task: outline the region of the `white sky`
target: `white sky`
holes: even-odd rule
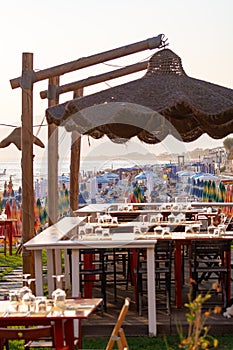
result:
[[[42,0],[38,1],[24,0],[1,1],[1,18],[0,22],[1,38],[0,74],[1,106],[1,116],[0,123],[10,124],[20,126],[21,122],[21,88],[12,91],[9,80],[21,76],[22,52],[30,52],[34,53],[34,69],[45,69],[83,57],[88,56],[147,39],[163,33],[168,40],[170,49],[181,57],[184,69],[189,76],[208,81],[233,89],[233,48],[232,44],[233,30],[233,0],[227,0],[165,0],[161,1],[149,0],[117,0],[84,0]],[[182,146],[178,143],[173,143],[149,146],[142,146],[152,152],[159,153],[165,149],[177,151],[178,147],[189,149],[222,146],[222,140],[215,141],[203,135],[196,141]],[[41,124],[47,105],[47,100],[40,100],[39,91],[47,89],[47,80],[34,84],[34,124]],[[61,84],[78,80],[110,70],[114,68],[101,64],[61,77]],[[123,66],[149,58],[156,50],[147,51],[106,63],[114,65]],[[13,145],[4,149],[0,149],[0,161],[20,159],[21,153]],[[122,82],[140,77],[145,73],[141,72],[127,77],[107,82],[111,86],[117,85]],[[88,94],[109,87],[103,83],[85,89],[83,93]],[[91,140],[91,147],[85,141],[82,148],[84,155],[100,145]],[[0,126],[0,140],[6,137],[13,129],[8,127]],[[37,135],[46,145],[46,126]],[[60,102],[72,99],[72,93],[61,96]],[[40,154],[41,150],[35,146],[34,154]],[[34,135],[39,131],[35,128]],[[129,145],[127,151],[132,151]]]

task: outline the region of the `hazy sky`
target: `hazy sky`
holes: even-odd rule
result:
[[[83,57],[88,56],[147,39],[163,33],[170,43],[168,47],[182,58],[183,68],[189,76],[208,81],[231,88],[233,88],[233,47],[232,43],[233,31],[233,0],[176,0],[165,0],[161,1],[149,0],[120,0],[116,1],[108,0],[65,0],[42,0],[38,1],[24,0],[13,0],[1,2],[1,64],[0,84],[1,94],[1,118],[0,122],[20,127],[21,121],[21,88],[12,90],[9,81],[21,75],[23,52],[32,52],[34,56],[34,69],[38,70],[47,68]],[[61,84],[78,80],[114,69],[116,65],[123,66],[149,58],[156,50],[148,50],[135,55],[98,65],[61,77]],[[41,90],[47,89],[47,80],[34,84],[34,125],[42,123],[48,100],[41,100],[39,94]],[[83,91],[87,94],[142,76],[143,72],[124,78],[92,86]],[[222,145],[222,141],[215,141],[205,136],[192,143],[180,146],[189,149]],[[4,149],[0,149],[0,161],[9,160],[13,158],[20,159],[20,153],[14,145]],[[174,143],[167,145],[163,143],[157,146],[148,146],[150,151],[158,152],[165,150],[177,149]],[[35,127],[34,132],[46,145],[46,126],[39,129]],[[14,129],[0,125],[0,140],[5,137]],[[82,150],[84,154],[99,146],[91,140],[91,147],[84,141]],[[60,102],[72,99],[72,93],[61,95]],[[35,147],[35,154],[40,154],[38,147]]]

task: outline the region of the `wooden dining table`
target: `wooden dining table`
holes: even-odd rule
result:
[[[191,235],[181,233],[179,236],[179,234],[173,235],[172,240],[173,238],[174,244],[174,265],[175,285],[176,307],[179,308],[183,308],[182,296],[183,278],[184,278],[183,274],[183,270],[182,251],[183,246],[190,246],[194,240],[209,240],[213,239],[206,233],[190,234]],[[227,242],[229,248],[226,255],[227,266],[229,271],[231,271],[231,243],[233,239],[233,232],[228,232],[227,234],[219,237],[214,237],[215,240],[223,240]],[[232,295],[231,294],[231,275],[229,272],[227,282],[228,296]]]
[[[13,236],[13,224],[17,222],[17,219],[9,218],[2,220],[1,218],[0,222],[0,226],[4,228],[4,236],[6,232],[6,234],[8,238],[9,250],[9,255],[12,255]]]
[[[9,300],[0,300],[0,327],[16,326],[37,326],[50,325],[52,322],[54,326],[54,336],[56,349],[63,348],[64,344],[68,345],[70,350],[75,350],[75,342],[74,321],[78,319],[78,348],[82,350],[82,333],[81,322],[83,319],[87,319],[102,302],[102,298],[81,299],[83,298],[71,298],[66,300],[64,310],[60,313],[49,311],[41,313],[36,313],[19,312],[11,313],[8,311],[10,302]]]
[[[101,239],[97,239],[88,235],[80,239],[69,239],[69,238],[62,240],[62,233],[57,224],[50,226],[50,227],[24,244],[25,248],[34,251],[35,263],[36,293],[38,295],[43,295],[42,255],[42,251],[45,250],[50,258],[52,250],[61,251],[67,251],[68,249],[72,251],[72,295],[75,296],[79,295],[80,291],[80,279],[79,268],[80,250],[93,248],[98,249],[107,249],[122,248],[135,249],[143,247],[146,249],[147,255],[147,268],[149,276],[155,276],[154,250],[157,239],[143,240],[138,241],[134,239],[133,234],[129,233],[125,235],[117,234],[107,238]],[[151,278],[147,280],[148,288],[148,325],[149,335],[153,336],[157,335],[156,318],[155,286],[155,278]],[[48,266],[48,272],[53,270],[54,260],[49,258],[47,262]],[[47,273],[48,283],[51,283],[52,277],[51,273]],[[73,218],[75,222],[78,218]],[[55,260],[58,255],[57,253],[55,256]],[[55,262],[56,266],[59,261]],[[63,237],[65,236],[63,231]]]

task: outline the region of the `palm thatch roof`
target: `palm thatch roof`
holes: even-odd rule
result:
[[[169,49],[164,49],[157,52],[151,57],[146,74],[141,78],[79,99],[75,99],[47,109],[46,114],[47,122],[65,126],[68,131],[77,130],[81,133],[89,135],[95,138],[100,138],[106,134],[113,142],[124,142],[134,136],[147,143],[156,143],[161,141],[169,134],[185,142],[193,141],[206,132],[213,139],[221,139],[233,132],[233,90],[208,82],[190,77],[184,71],[180,57]]]

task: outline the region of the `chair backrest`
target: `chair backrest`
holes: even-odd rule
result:
[[[117,343],[118,349],[128,349],[128,347],[122,326],[123,323],[129,308],[130,302],[130,298],[125,298],[124,303],[121,310],[113,330],[106,348],[105,350],[111,350],[113,347],[115,342]]]
[[[44,339],[48,337],[52,337],[53,339],[53,327],[54,326],[51,325],[47,326],[41,326],[30,328],[14,328],[0,327],[0,349],[3,350],[5,342],[5,341],[12,340],[23,340],[26,342],[25,343],[30,340],[35,340]]]
[[[200,259],[204,259],[204,262],[212,259],[213,260],[219,260],[219,266],[226,266],[227,261],[226,256],[226,254],[229,254],[230,248],[230,241],[224,240],[217,240],[212,239],[208,240],[197,240],[192,242],[191,253],[193,259],[194,265],[198,266],[197,265],[197,263],[200,262]]]

